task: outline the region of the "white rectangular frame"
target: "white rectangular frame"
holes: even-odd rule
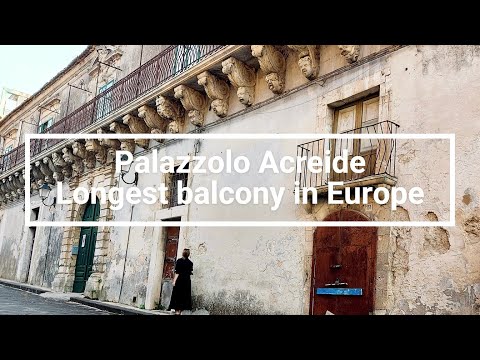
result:
[[[404,226],[413,227],[455,227],[455,134],[321,134],[317,133],[313,134],[209,134],[202,133],[170,134],[85,134],[25,134],[25,226],[29,227],[36,226],[46,226],[59,227],[74,226],[78,227],[101,226],[143,227],[167,226],[196,227],[321,227],[341,226],[346,227],[387,227],[391,226],[400,227]],[[30,139],[134,139],[140,137],[146,139],[212,139],[235,140],[252,140],[307,139],[316,140],[320,138],[330,139],[449,139],[450,151],[450,212],[449,221],[411,221],[407,222],[401,221],[372,221],[366,222],[344,221],[218,221],[131,221],[86,221],[30,221]]]

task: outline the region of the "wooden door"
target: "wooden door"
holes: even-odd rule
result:
[[[162,275],[163,280],[170,279],[174,279],[174,272],[175,264],[177,256],[178,244],[180,229],[180,227],[166,227],[166,237],[165,253],[164,264],[163,277]]]
[[[322,315],[328,311],[336,315],[366,315],[373,312],[373,308],[377,231],[377,227],[321,227],[316,229],[314,236],[314,251],[312,275],[311,308],[311,314]],[[355,211],[343,209],[328,216],[323,221],[369,221],[364,215]]]
[[[78,247],[78,252],[75,270],[75,277],[73,287],[73,292],[80,293],[84,291],[86,283],[93,270],[93,263],[98,227],[82,227]],[[100,205],[98,199],[96,204],[88,204],[85,210],[82,220],[85,221],[94,221],[98,220],[100,209]]]

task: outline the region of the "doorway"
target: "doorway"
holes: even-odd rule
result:
[[[162,278],[161,299],[161,304],[165,309],[169,305],[173,288],[172,282],[175,274],[174,271],[177,257],[180,227],[166,227],[164,232],[165,236],[165,248],[164,257]],[[175,218],[174,219],[170,219],[167,221],[180,221],[180,218]]]
[[[73,292],[82,293],[85,289],[86,283],[93,270],[93,263],[98,227],[83,227],[81,228],[75,272],[75,278],[73,286]],[[100,213],[100,206],[98,198],[95,204],[93,204],[89,201],[86,206],[82,221],[97,221]]]
[[[337,315],[367,315],[373,313],[374,305],[375,273],[377,234],[377,227],[318,227],[314,234],[314,249],[312,269],[312,283],[310,309],[310,313],[316,315],[323,315],[328,312]],[[366,216],[357,211],[342,209],[327,216],[323,221],[369,221]]]

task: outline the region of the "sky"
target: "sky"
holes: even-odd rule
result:
[[[59,72],[63,69],[88,46],[84,45],[0,45],[0,89],[4,87],[24,92],[32,95]]]

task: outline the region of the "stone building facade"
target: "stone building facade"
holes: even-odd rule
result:
[[[78,291],[91,298],[154,309],[168,307],[173,261],[185,246],[191,249],[194,268],[192,291],[195,308],[206,308],[211,314],[322,314],[327,310],[338,313],[406,314],[478,314],[480,302],[480,186],[473,180],[480,168],[475,149],[480,145],[480,103],[475,99],[480,72],[480,46],[313,45],[178,45],[172,46],[104,45],[90,46],[51,81],[0,122],[0,135],[16,128],[19,143],[0,161],[0,277],[67,292]],[[447,221],[449,214],[449,185],[455,187],[455,227],[357,227],[353,228],[297,227],[115,227],[114,221],[142,221],[267,220],[273,216],[259,205],[204,206],[194,205],[129,205],[115,212],[105,205],[60,205],[51,196],[43,203],[37,191],[45,182],[54,189],[58,181],[65,183],[63,198],[70,199],[76,187],[131,187],[132,171],[123,179],[115,173],[113,158],[118,149],[128,149],[151,158],[153,148],[161,155],[223,155],[226,147],[257,162],[267,148],[279,156],[328,150],[336,153],[343,145],[367,159],[367,174],[358,178],[348,173],[344,179],[353,187],[423,186],[427,195],[423,206],[408,204],[391,211],[390,204],[376,205],[370,197],[366,205],[330,205],[322,195],[316,204],[293,205],[295,180],[324,194],[326,178],[305,172],[301,179],[293,174],[238,177],[201,176],[190,174],[183,179],[192,188],[209,185],[213,179],[232,187],[253,186],[262,183],[286,187],[286,199],[273,218],[279,221],[338,220],[361,221]],[[31,220],[92,220],[112,221],[112,226],[91,228],[69,227],[25,227],[24,191],[25,187],[24,137],[25,133],[127,133],[140,134],[135,140],[46,140],[31,142]],[[320,134],[339,133],[452,133],[456,134],[455,184],[449,184],[449,147],[447,141],[409,140],[341,143],[325,141]],[[193,132],[218,134],[239,133],[319,133],[319,140],[239,141],[182,140],[162,142],[142,139],[141,133],[188,133]],[[345,277],[364,293],[360,296],[327,296],[317,293],[317,289],[337,288]],[[161,179],[159,174],[139,174],[138,187],[153,186],[175,178]]]

